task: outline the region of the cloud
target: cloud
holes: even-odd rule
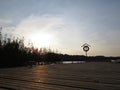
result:
[[[9,35],[7,36],[12,36],[10,35],[15,36],[14,33],[14,32],[16,28],[13,26],[5,26],[7,27],[3,26],[2,27],[2,31],[1,31],[4,37],[5,34]]]
[[[64,25],[64,21],[62,17],[57,16],[45,15],[35,16],[37,15],[31,15],[21,20],[16,26],[12,26],[10,25],[6,26],[7,24],[12,22],[12,21],[5,19],[1,19],[0,17],[0,24],[2,27],[2,32],[6,34],[8,34],[13,36],[22,37],[26,37],[24,38],[29,39],[29,36],[33,35],[31,34],[41,33],[39,32],[46,33],[53,33],[57,31],[58,29],[59,31],[61,27],[62,29],[62,25]]]
[[[13,22],[11,20],[0,18],[0,24],[7,24]]]
[[[31,15],[29,16],[28,17],[21,20],[14,28],[14,30],[10,31],[12,30],[9,30],[12,35],[22,38],[23,36],[25,39],[26,46],[29,41],[33,42],[31,41],[33,41],[33,37],[35,37],[35,35],[48,34],[46,35],[50,34],[48,35],[53,39],[50,41],[55,43],[51,43],[51,45],[49,46],[56,47],[52,45],[54,45],[59,42],[57,38],[61,38],[55,35],[57,35],[64,29],[64,25],[65,23],[63,18],[58,16],[44,15],[37,16],[35,15]],[[41,40],[41,38],[38,38],[38,40]]]
[[[40,31],[45,32],[49,32],[54,30],[63,24],[64,24],[64,22],[62,18],[56,16],[56,17],[51,16],[47,15],[38,16],[32,15],[30,15],[30,16],[24,19],[16,26],[16,31],[15,29],[16,32],[15,33],[23,35],[26,35],[24,36],[29,35],[35,33],[42,32]]]

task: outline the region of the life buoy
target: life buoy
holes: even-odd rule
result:
[[[88,46],[84,46],[83,49],[85,52],[89,51],[89,47]]]

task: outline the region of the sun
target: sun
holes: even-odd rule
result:
[[[32,34],[30,37],[30,39],[34,47],[39,48],[45,47],[49,47],[51,44],[53,40],[52,35],[47,33],[34,33],[36,34]]]

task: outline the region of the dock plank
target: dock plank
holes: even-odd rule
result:
[[[35,66],[31,68],[26,67],[8,68],[4,69],[0,69],[0,90],[6,90],[7,88],[13,90],[109,90],[119,90],[120,88],[120,70],[117,68],[120,68],[120,65],[118,64],[107,63],[101,62],[103,63],[94,63],[76,64],[71,64],[63,65],[65,64],[47,65],[41,65]]]

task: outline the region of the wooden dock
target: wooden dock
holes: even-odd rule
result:
[[[92,63],[76,64],[65,64],[47,65],[41,65],[33,66],[32,68],[28,67],[22,67],[12,68],[0,69],[0,90],[120,90],[120,64],[100,62],[99,63],[91,62]]]

